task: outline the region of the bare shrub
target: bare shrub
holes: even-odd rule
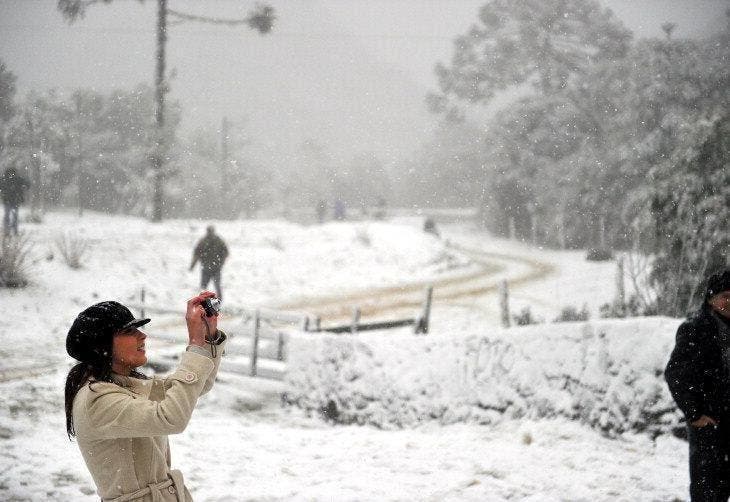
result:
[[[513,315],[514,323],[518,326],[524,326],[528,325],[539,324],[543,322],[543,320],[535,316],[532,312],[529,306],[522,309],[518,314]]]
[[[657,310],[656,303],[647,305],[636,295],[631,295],[628,301],[623,305],[616,301],[601,305],[599,309],[601,318],[620,318],[631,317],[650,316],[657,315]]]
[[[638,252],[637,245],[633,250],[627,253],[625,261],[627,273],[631,282],[635,297],[635,302],[637,303],[636,310],[640,312],[646,312],[642,315],[654,315],[657,310],[657,293],[650,283],[651,271],[653,264],[653,256]]]
[[[586,254],[586,261],[608,261],[613,259],[613,251],[607,248],[590,248]]]
[[[560,314],[553,322],[567,322],[586,321],[590,319],[590,314],[588,310],[587,305],[584,304],[580,310],[573,306],[567,306],[562,309]]]
[[[284,245],[282,239],[278,236],[268,236],[264,238],[264,240],[268,246],[279,251],[284,251]]]
[[[27,286],[28,282],[28,274],[32,266],[30,259],[30,253],[32,249],[32,243],[27,235],[22,233],[15,237],[5,237],[0,248],[0,287],[11,288],[18,288]]]
[[[365,227],[361,227],[356,229],[356,239],[359,243],[365,247],[371,247],[372,241],[368,229]]]
[[[58,236],[55,242],[56,246],[64,261],[70,268],[75,270],[81,268],[85,257],[90,247],[89,241],[83,238],[65,233]]]

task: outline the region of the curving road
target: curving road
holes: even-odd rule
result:
[[[506,279],[510,288],[543,278],[554,272],[552,265],[536,260],[523,257],[465,247],[458,244],[448,243],[449,248],[469,257],[477,266],[477,270],[471,273],[430,281],[423,281],[388,287],[363,290],[344,295],[309,298],[277,306],[283,310],[304,311],[320,317],[326,324],[351,318],[353,308],[358,307],[363,318],[384,318],[403,311],[420,307],[424,299],[424,291],[427,286],[433,285],[433,301],[435,305],[469,297],[475,297],[495,293],[501,281]]]

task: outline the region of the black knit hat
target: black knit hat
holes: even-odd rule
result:
[[[724,291],[730,291],[730,270],[723,270],[725,271],[714,273],[708,278],[705,298],[708,300],[713,296]]]
[[[100,358],[111,358],[112,337],[117,331],[136,328],[150,322],[149,318],[135,318],[129,309],[120,303],[113,301],[104,301],[91,306],[79,313],[68,332],[66,342],[66,350],[70,356],[82,362],[92,363]]]

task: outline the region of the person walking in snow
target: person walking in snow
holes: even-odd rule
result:
[[[710,276],[707,281],[706,293],[701,308],[679,326],[676,336],[676,343],[665,371],[665,377],[672,396],[685,416],[688,426],[690,486],[691,502],[710,502],[727,501],[730,496],[730,269]]]
[[[339,198],[335,200],[333,207],[333,218],[338,221],[346,220],[346,208],[345,204],[343,200]]]
[[[136,370],[146,363],[145,334],[139,329],[151,319],[138,319],[123,305],[114,301],[106,301],[90,306],[78,314],[67,334],[66,351],[79,362],[69,370],[65,386],[66,429],[70,439],[75,438],[102,502],[142,501],[149,502],[191,502],[192,498],[179,470],[171,469],[171,462],[168,435],[184,432],[199,397],[213,387],[227,335],[217,329],[217,314],[207,316],[201,303],[215,294],[205,291],[189,300],[185,317],[189,343],[176,371],[166,378],[148,378]]]
[[[5,172],[0,178],[0,196],[2,199],[4,208],[3,227],[3,232],[4,236],[8,236],[12,233],[18,236],[18,218],[19,206],[25,201],[25,193],[30,186],[29,182],[18,174],[16,168],[10,167]]]
[[[204,290],[212,279],[218,298],[222,299],[221,276],[221,271],[224,263],[228,255],[228,249],[225,243],[215,232],[215,228],[211,225],[206,228],[206,235],[198,241],[194,250],[192,261],[189,270],[192,271],[196,263],[200,260],[201,266],[201,277],[200,286]]]
[[[318,222],[320,224],[324,223],[326,215],[327,208],[327,204],[324,200],[320,200],[315,208]]]

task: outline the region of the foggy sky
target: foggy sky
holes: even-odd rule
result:
[[[187,23],[169,28],[168,69],[174,71],[170,97],[182,101],[184,132],[199,127],[217,129],[224,114],[234,123],[234,134],[245,136],[248,154],[264,162],[288,162],[308,137],[347,161],[355,152],[372,151],[387,162],[407,156],[429,135],[435,120],[424,107],[424,94],[437,88],[433,72],[435,62],[450,60],[454,36],[465,32],[486,0],[272,0],[278,19],[272,32],[264,37],[244,27],[234,28]],[[0,56],[18,77],[18,91],[21,96],[31,89],[92,87],[102,92],[115,88],[131,88],[140,82],[153,83],[156,3],[122,0],[91,6],[85,18],[69,26],[57,11],[55,0],[0,0]],[[675,37],[697,37],[723,28],[727,0],[603,0],[638,37],[660,35],[663,21],[677,22]],[[169,8],[221,17],[243,17],[253,2],[241,0],[170,0]]]

